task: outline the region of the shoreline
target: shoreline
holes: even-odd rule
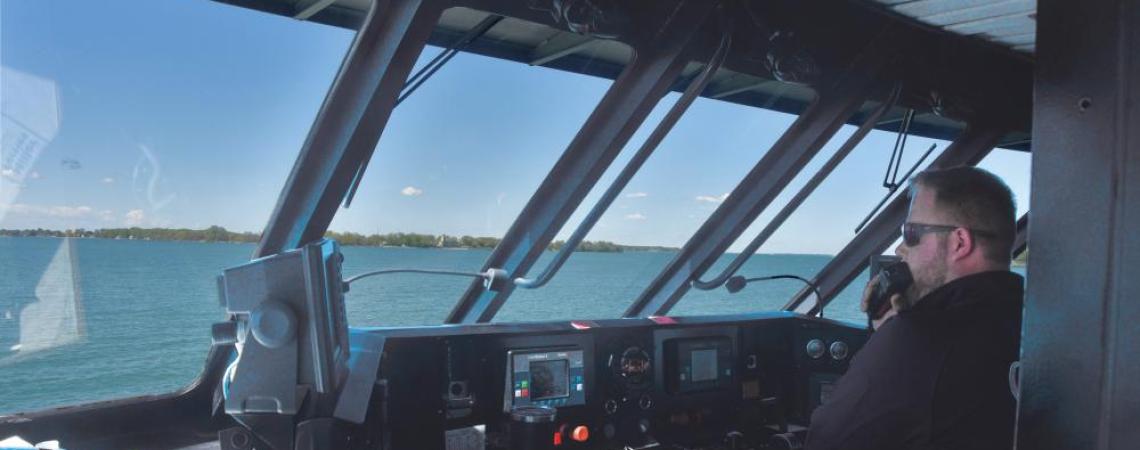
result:
[[[182,242],[197,243],[246,244],[256,244],[258,240],[238,239],[196,239],[192,238],[182,239],[144,236],[138,237],[133,235],[123,236],[100,236],[96,235],[59,232],[19,234],[11,232],[30,231],[36,230],[0,230],[0,238],[36,238],[59,239],[69,238],[80,239],[92,239],[118,241]],[[598,242],[584,241],[575,252],[605,253],[640,252],[677,252],[679,248],[647,246],[630,246],[605,242]],[[494,245],[481,246],[445,245],[410,245],[372,244],[353,242],[346,242],[336,235],[326,235],[325,237],[337,240],[342,247],[401,248],[446,250],[466,251],[471,250],[494,250]],[[556,251],[561,247],[562,241],[556,241],[545,251]],[[478,239],[495,239],[495,245],[499,244],[497,238],[474,238]]]
[[[256,241],[225,240],[164,239],[144,238],[120,238],[89,236],[70,236],[36,235],[21,236],[1,233],[8,230],[0,230],[0,238],[34,238],[57,239],[69,238],[89,240],[167,242],[180,242],[214,244],[256,244]],[[338,240],[342,247],[363,248],[393,248],[460,251],[481,250],[493,250],[494,247],[453,247],[390,245],[346,244]],[[680,251],[680,248],[657,246],[622,246],[627,249],[623,252],[638,253],[674,253]],[[836,255],[821,253],[797,253],[782,252],[778,253],[757,253],[753,256],[812,256],[832,257]],[[594,253],[621,253],[624,251],[607,251],[585,250],[579,248],[575,252]],[[738,252],[726,252],[721,256],[735,256],[741,254]],[[556,251],[549,247],[546,251]],[[1014,264],[1015,268],[1020,265]]]

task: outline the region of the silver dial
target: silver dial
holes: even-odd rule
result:
[[[808,356],[814,359],[818,359],[823,356],[826,351],[826,347],[824,342],[819,339],[811,339],[807,344],[805,349]]]
[[[841,341],[836,341],[831,344],[829,350],[832,358],[837,361],[840,361],[846,358],[849,354],[849,347],[845,342]]]

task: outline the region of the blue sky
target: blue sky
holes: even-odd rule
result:
[[[1,4],[5,152],[14,137],[32,136],[21,144],[35,160],[25,167],[6,166],[0,181],[0,228],[95,228],[131,225],[198,228],[216,224],[238,232],[262,229],[352,37],[351,31],[269,15],[206,1],[131,1],[97,2],[6,0]],[[502,236],[610,84],[608,80],[464,54],[455,58],[394,112],[352,208],[338,212],[331,229],[367,233],[414,232]],[[647,245],[682,245],[795,117],[702,98],[695,103],[587,239]],[[875,131],[760,251],[778,253],[833,253],[852,237],[854,227],[886,191],[879,185],[895,135]],[[1028,155],[1000,150],[981,164],[1004,177],[1015,190],[1022,212],[1028,206]],[[561,234],[566,236],[677,96],[667,95]],[[733,248],[740,248],[853,130],[847,126]],[[906,156],[909,164],[931,141],[912,137]],[[429,47],[420,63],[439,51]]]

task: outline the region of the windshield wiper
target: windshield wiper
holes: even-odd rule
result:
[[[902,151],[902,147],[895,147],[898,154],[898,161],[894,163],[894,175],[890,181],[884,176],[883,187],[887,188],[888,192],[872,210],[859,224],[855,229],[855,233],[859,233],[862,229],[878,212],[897,191],[901,184],[897,176],[898,168],[901,163]],[[932,144],[913,166],[902,176],[901,180],[907,180],[914,172],[936,148],[937,144]],[[891,162],[889,162],[887,172],[890,173],[891,169]],[[909,120],[906,120],[904,126],[909,128]],[[905,136],[901,139],[902,145],[905,145]],[[913,110],[911,110],[908,116],[913,118]],[[900,133],[905,133],[906,128],[902,128]],[[892,152],[892,162],[896,156]],[[896,145],[900,141],[896,140]]]
[[[464,35],[450,47],[446,48],[408,79],[405,83],[402,91],[398,97],[393,108],[397,107],[425,82],[456,55],[488,31],[505,17],[498,15],[489,15]],[[355,173],[344,200],[344,208],[350,207],[371,157],[373,152],[367,154],[361,162]]]

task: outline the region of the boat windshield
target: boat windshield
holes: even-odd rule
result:
[[[345,273],[351,275],[371,270],[407,268],[477,272],[483,269],[529,202],[561,202],[562,197],[536,198],[536,192],[550,176],[554,185],[576,183],[580,178],[550,174],[614,83],[613,78],[634,60],[633,50],[618,41],[591,39],[515,18],[503,18],[479,34],[471,47],[509,35],[533,37],[537,48],[524,63],[462,52],[449,60],[398,103],[348,207],[342,206],[331,223],[330,234],[346,245]],[[733,103],[762,85],[762,80],[723,69],[710,71],[709,94],[697,99],[614,200],[551,282],[537,289],[515,289],[493,320],[526,321],[580,318],[616,318],[716,208],[797,116]],[[472,284],[469,278],[412,273],[390,275],[355,282],[346,297],[349,323],[356,326],[400,326],[440,324]],[[680,97],[707,67],[703,60],[691,60],[669,79],[675,89],[661,99],[531,267],[515,276],[535,277],[542,273]],[[452,8],[443,13],[438,26],[457,29],[456,36],[477,28],[489,15],[466,8]],[[810,103],[815,93],[803,86],[789,84],[765,100],[772,107],[787,102]],[[446,49],[430,46],[420,55],[412,76],[431,65]],[[520,245],[524,246],[539,236],[527,236]]]
[[[223,269],[247,261],[353,36],[351,31],[204,1],[158,2],[139,0],[106,2],[6,1],[0,3],[2,22],[2,147],[0,151],[0,400],[0,414],[84,402],[177,391],[201,373],[210,344],[210,324],[223,319],[215,279]]]
[[[330,226],[331,235],[344,244],[346,276],[371,270],[399,268],[438,269],[478,273],[492,249],[496,246],[612,83],[610,79],[546,67],[538,54],[530,65],[462,51],[449,60],[408,95],[394,110],[349,206],[342,206]],[[355,282],[345,299],[350,325],[439,325],[470,282],[470,278],[415,274],[397,274]],[[558,47],[570,45],[558,30],[512,18],[504,18],[482,33],[475,42],[499,40],[500,32],[526,30]],[[601,71],[617,73],[632,56],[632,49],[619,43],[608,41],[589,44],[608,57],[584,59],[576,64],[593,66]],[[439,24],[467,33],[490,15],[463,7],[444,11]],[[425,72],[446,47],[427,46],[411,73]]]
[[[550,173],[614,83],[610,79],[636,58],[632,49],[616,41],[590,40],[525,20],[504,17],[488,24],[489,14],[466,8],[452,8],[443,13],[438,26],[454,30],[455,39],[435,41],[461,46],[466,35],[472,48],[510,36],[530,36],[536,45],[526,64],[466,51],[447,57],[447,48],[428,46],[411,73],[430,75],[407,86],[347,206],[343,204],[331,223],[329,234],[344,244],[346,275],[386,269],[431,269],[474,273],[493,266],[496,250],[513,227],[531,218],[522,212],[536,203],[567,201],[559,197],[536,197],[541,185],[575,183],[579,178]],[[502,322],[620,317],[673,261],[798,117],[778,109],[802,111],[817,95],[804,85],[752,78],[720,67],[697,98],[600,214],[580,245],[547,283],[535,289],[513,288],[492,320]],[[888,110],[873,131],[838,166],[737,273],[748,277],[786,274],[811,278],[855,236],[855,229],[887,193],[882,178],[898,134],[889,128],[898,128],[908,110],[898,107]],[[349,323],[355,326],[409,326],[440,324],[461,298],[469,301],[472,279],[420,273],[399,273],[360,281],[346,296]],[[664,96],[533,263],[511,276],[535,279],[558,257],[562,245],[576,233],[677,101],[705,68],[708,58],[691,62],[675,77],[673,91]],[[735,296],[722,289],[687,289],[673,314],[697,315],[779,310],[803,285],[793,279],[761,283]],[[856,131],[855,125],[844,125],[732,245],[701,278],[713,279],[771,220]],[[951,141],[910,136],[893,178],[902,186],[907,168],[922,169],[941,154]],[[959,130],[963,125],[920,111],[924,125]],[[544,238],[529,234],[506,246],[525,247]],[[878,103],[867,103],[850,120],[866,116]],[[576,73],[562,69],[561,58],[572,58]],[[846,311],[842,319],[858,322],[858,311]],[[768,96],[762,103],[748,96],[762,92]],[[837,304],[851,305],[846,290]]]
[[[773,223],[779,214],[856,132],[856,125],[844,125],[823,149],[733,244],[701,280],[710,281],[722,273],[756,237],[772,225],[774,230],[751,257],[734,273],[747,279],[779,275],[789,275],[813,280],[825,266],[852,241],[863,222],[882,200],[906,195],[905,173],[913,167],[920,171],[940,155],[950,141],[909,136],[903,149],[898,174],[887,166],[898,136],[897,132],[872,129],[782,223]],[[778,310],[806,286],[804,281],[792,278],[750,281],[745,288],[733,294],[723,287],[707,291],[692,289],[670,313],[679,315],[704,314],[730,314],[761,310]],[[824,316],[857,323],[862,319],[855,300],[856,309],[829,307]],[[834,301],[833,305],[851,305],[849,296],[861,293],[862,287],[856,290],[844,290]],[[894,108],[882,122],[889,127],[889,121],[906,113],[904,108]],[[884,177],[898,186],[894,191],[884,186]]]
[[[202,371],[212,323],[225,319],[217,297],[216,275],[249,259],[355,35],[352,30],[207,1],[171,2],[121,0],[106,3],[8,0],[1,2],[3,134],[0,163],[0,414],[90,401],[175,391]],[[545,286],[506,293],[494,321],[619,318],[670,268],[692,265],[680,249],[700,243],[700,235],[769,156],[782,154],[772,148],[822,96],[804,84],[755,77],[715,63],[715,56],[676,52],[643,97],[623,99],[640,107],[599,115],[636,117],[618,131],[586,126],[611,97],[618,75],[639,61],[657,61],[616,40],[584,36],[531,21],[457,7],[444,10],[371,156],[329,226],[327,235],[342,242],[346,277],[380,269],[435,269],[473,273],[485,269],[505,248],[501,263],[525,267],[512,275],[533,279],[543,272],[584,222],[597,218],[560,271]],[[855,228],[885,193],[881,181],[896,134],[873,130],[736,273],[747,277],[787,274],[810,278],[852,239]],[[416,273],[387,275],[354,282],[345,299],[352,326],[440,325],[471,292],[472,279]],[[740,292],[668,287],[683,295],[670,314],[694,315],[778,310],[802,287],[795,281],[770,281]],[[756,218],[741,219],[742,232],[700,277],[711,280],[761,231],[855,131],[846,124]],[[601,131],[610,133],[615,151],[614,161],[560,172],[567,149]],[[701,93],[657,144],[652,135],[689,88]],[[901,162],[904,172],[932,142],[938,147],[919,167],[936,158],[949,142],[911,137]],[[986,163],[998,174],[1023,174],[1025,159],[992,156]],[[850,287],[835,301],[843,319],[858,322]],[[566,224],[533,234],[522,223],[563,215]],[[653,150],[629,180],[620,174],[642,149]],[[841,110],[865,117],[876,105],[855,100]],[[532,264],[519,264],[527,249],[540,253]],[[881,119],[887,124],[904,112],[896,107]],[[1012,182],[1019,199],[1029,197]]]
[[[767,152],[780,136],[797,119],[795,115],[702,97],[697,99],[633,178],[587,236],[587,241],[615,243],[612,247],[585,246],[576,251],[549,284],[539,289],[517,289],[496,317],[496,321],[536,320],[536,311],[550,318],[568,319],[579,318],[588,319],[621,317],[630,304],[677,254],[679,250],[723,202],[736,185]],[[561,232],[559,239],[567,239],[601,195],[680,95],[676,93],[666,96],[614,165],[601,180]],[[554,252],[547,252],[530,272],[535,276],[555,257]],[[813,95],[808,89],[798,95]]]

